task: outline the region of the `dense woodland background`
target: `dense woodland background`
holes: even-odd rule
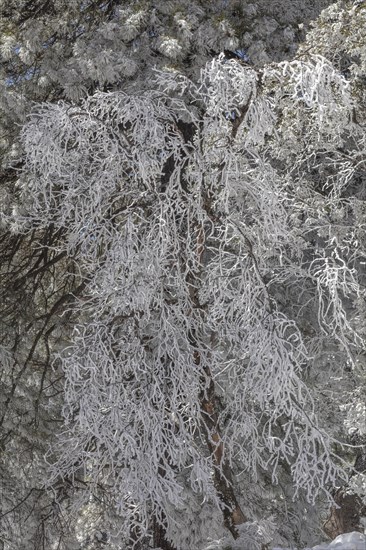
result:
[[[0,151],[0,289],[0,546],[3,550],[160,549],[167,550],[261,550],[276,546],[301,548],[366,527],[365,290],[366,205],[365,136],[366,66],[366,2],[242,1],[34,1],[0,0]]]

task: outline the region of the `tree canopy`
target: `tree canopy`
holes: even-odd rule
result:
[[[287,14],[288,21],[275,25],[259,4],[180,2],[127,2],[15,3],[4,8],[3,73],[6,78],[1,94],[3,108],[2,235],[3,304],[1,355],[3,376],[1,477],[3,481],[2,537],[6,548],[161,548],[165,550],[223,548],[261,549],[276,544],[315,544],[340,488],[352,495],[353,530],[358,529],[364,493],[365,395],[365,218],[364,37],[361,30],[366,11],[363,3],[338,2],[323,12],[296,53],[296,42],[304,32],[295,25],[312,14]],[[270,56],[267,44],[281,32],[285,43]],[[263,36],[251,43],[254,20],[261,20]],[[332,525],[324,530],[333,538],[345,529]]]

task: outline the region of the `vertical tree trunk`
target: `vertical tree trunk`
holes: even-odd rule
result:
[[[238,533],[237,526],[248,521],[241,509],[234,490],[233,475],[229,464],[225,457],[225,451],[222,439],[219,421],[219,410],[218,401],[215,390],[215,385],[209,368],[201,365],[201,358],[199,352],[195,350],[194,355],[194,361],[197,366],[203,369],[204,378],[209,381],[208,387],[201,393],[200,398],[201,414],[204,427],[207,445],[213,459],[214,469],[214,484],[218,495],[222,503],[222,507],[225,527],[229,530],[235,539],[238,538]],[[189,280],[191,291],[191,298],[196,311],[202,310],[198,295],[199,280],[190,275]],[[197,250],[197,256],[202,267],[202,260],[205,247],[205,232],[202,226],[198,229]],[[193,332],[191,335],[191,342],[194,347],[197,347],[197,338]]]
[[[176,548],[167,540],[166,535],[166,528],[158,521],[155,516],[153,519],[153,541],[154,547],[163,550],[176,550]],[[160,461],[160,465],[158,469],[158,475],[161,477],[165,477],[166,473],[166,468],[165,470],[163,458]],[[163,515],[163,520],[165,519],[165,515]],[[164,458],[167,460],[167,457]]]
[[[224,445],[222,441],[221,432],[218,417],[218,413],[217,398],[215,394],[215,387],[210,372],[205,368],[205,374],[210,378],[209,386],[206,392],[201,394],[201,413],[206,433],[206,440],[208,448],[213,458],[214,466],[214,484],[218,495],[222,503],[224,522],[226,528],[230,531],[234,538],[238,538],[238,533],[237,526],[247,521],[247,519],[241,509],[234,490],[233,477],[231,469],[224,455]],[[198,353],[195,353],[195,364],[200,365],[200,358]]]
[[[154,518],[153,525],[153,540],[154,548],[158,548],[162,550],[176,550],[170,543],[166,538],[166,531],[164,527]]]
[[[334,495],[334,500],[337,506],[331,506],[330,514],[323,526],[323,530],[331,539],[335,539],[339,535],[345,533],[356,531],[362,532],[363,530],[360,522],[361,518],[366,512],[366,508],[362,503],[361,498],[354,494],[348,494],[344,488],[339,488]]]
[[[213,459],[214,471],[214,485],[221,501],[225,525],[235,539],[238,538],[237,526],[248,521],[241,509],[234,490],[233,477],[230,466],[225,458],[225,451],[220,429],[218,400],[215,391],[215,387],[210,370],[201,365],[201,358],[199,352],[194,351],[194,361],[196,366],[203,369],[202,375],[205,380],[209,380],[209,385],[206,391],[202,391],[200,398],[201,415],[208,449]],[[200,273],[189,272],[186,279],[190,289],[190,297],[195,311],[203,311],[198,296],[198,289],[201,283]],[[204,254],[206,246],[206,238],[205,229],[201,221],[196,221],[197,238],[196,257],[201,273],[204,268]],[[193,141],[195,129],[191,124],[180,123],[178,128],[187,144]],[[204,193],[204,206],[209,218],[214,219],[210,197]],[[192,347],[196,349],[198,340],[193,330],[190,337]],[[239,125],[246,114],[243,111]]]

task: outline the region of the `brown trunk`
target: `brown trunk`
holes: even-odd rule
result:
[[[199,351],[194,351],[193,361],[197,366],[202,368],[202,378],[209,381],[208,388],[201,392],[200,399],[201,418],[203,422],[208,449],[213,459],[214,471],[214,485],[221,501],[225,526],[232,534],[234,538],[238,538],[237,526],[248,521],[241,509],[235,494],[233,486],[233,476],[230,466],[225,458],[225,451],[221,435],[219,422],[218,405],[214,382],[209,368],[202,365]],[[201,274],[195,269],[187,273],[187,280],[190,290],[190,296],[194,310],[198,312],[203,309],[198,296],[198,289],[201,283]],[[204,255],[206,247],[206,235],[204,223],[197,220],[194,226],[197,231],[196,252],[197,263],[200,267],[199,271],[202,272],[204,268]],[[187,145],[192,141],[195,130],[193,125],[182,125],[178,128]],[[204,207],[208,216],[213,222],[216,218],[212,210],[211,200],[208,194],[203,193]],[[190,342],[193,348],[197,350],[197,344],[198,340],[194,330],[190,333]],[[245,116],[245,112],[243,112],[240,123]],[[234,139],[237,128],[233,132]],[[249,109],[249,101],[246,109]]]
[[[366,508],[362,503],[361,499],[356,494],[347,494],[343,488],[337,490],[334,496],[334,501],[338,507],[334,506],[330,509],[330,514],[323,526],[323,530],[331,539],[335,539],[339,535],[345,533],[356,531],[363,531],[360,521],[362,516],[366,514]]]
[[[155,519],[154,518],[153,531],[153,540],[154,548],[158,548],[162,550],[176,550],[170,543],[166,538],[166,531],[164,527]]]
[[[238,533],[237,526],[248,521],[241,509],[235,494],[233,486],[233,476],[230,466],[225,458],[224,445],[222,440],[219,422],[219,413],[218,400],[216,395],[214,382],[209,368],[201,365],[201,359],[199,351],[195,351],[193,359],[196,366],[202,368],[202,376],[208,384],[200,396],[200,403],[201,413],[208,449],[213,459],[214,471],[214,485],[221,501],[225,526],[231,533],[235,539],[238,538]],[[195,310],[198,311],[202,309],[198,296],[199,275],[188,274],[187,281],[190,286],[190,295]],[[205,249],[205,243],[206,239],[204,227],[201,224],[197,233],[197,256],[199,263],[203,267],[203,257]],[[192,347],[197,348],[197,338],[193,330],[190,336]],[[209,209],[209,203],[205,206]]]
[[[163,550],[177,550],[172,545],[166,538],[166,528],[158,521],[155,516],[153,519],[153,541],[154,547]],[[166,473],[166,470],[164,466],[164,460],[160,458],[160,464],[158,468],[158,475],[161,477],[165,477]],[[162,513],[162,519],[165,520],[166,516]],[[168,461],[168,456],[164,459]]]
[[[237,526],[248,521],[241,509],[235,494],[233,486],[233,477],[231,469],[224,455],[224,447],[220,431],[220,427],[218,418],[217,399],[213,380],[209,371],[205,368],[205,373],[209,378],[209,386],[206,391],[201,394],[201,412],[206,432],[206,440],[208,448],[213,458],[214,468],[214,484],[218,495],[222,503],[224,523],[235,539],[238,538],[238,533]],[[197,351],[194,358],[196,365],[200,365],[200,357]]]

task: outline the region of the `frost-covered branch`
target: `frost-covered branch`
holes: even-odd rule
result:
[[[240,472],[255,479],[267,471],[275,484],[282,471],[288,471],[294,485],[294,495],[303,492],[310,503],[346,475],[332,449],[332,440],[322,426],[304,373],[314,364],[310,349],[320,328],[327,346],[341,342],[349,355],[362,341],[347,312],[347,303],[362,293],[355,266],[348,265],[346,240],[339,234],[336,248],[333,235],[334,209],[342,203],[341,191],[348,186],[364,145],[360,130],[351,118],[353,105],[347,81],[320,55],[260,70],[218,57],[204,68],[199,86],[189,88],[201,110],[184,99],[187,82],[175,98],[171,74],[156,73],[162,91],[148,91],[141,94],[97,93],[76,107],[63,103],[40,106],[21,133],[26,165],[20,180],[24,213],[13,216],[18,227],[54,226],[66,235],[54,250],[75,258],[86,286],[75,307],[78,318],[70,344],[57,354],[65,376],[64,430],[52,469],[51,483],[62,477],[83,475],[92,493],[100,484],[108,488],[128,539],[144,539],[153,520],[165,528],[167,538],[180,548],[184,543],[177,530],[177,512],[204,499],[208,505],[224,512],[225,524],[236,535],[233,525],[245,522],[247,502],[236,494],[235,477]],[[333,164],[340,169],[338,180],[331,174],[315,198],[311,177],[319,155],[335,153],[348,142],[352,132],[354,145]],[[290,300],[291,292],[307,294],[307,320],[303,301]],[[330,187],[329,199],[320,193]]]

